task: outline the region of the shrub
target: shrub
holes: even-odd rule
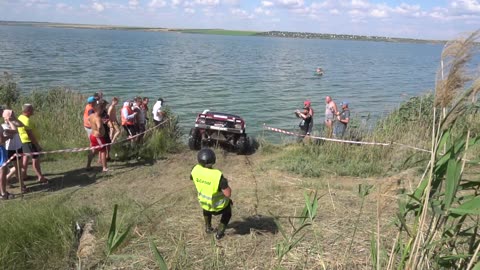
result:
[[[0,79],[0,103],[5,104],[8,108],[18,100],[20,96],[20,92],[18,88],[16,83],[14,81],[12,75],[6,72],[4,72],[2,77]]]
[[[75,221],[80,221],[93,213],[88,208],[76,209],[65,205],[66,196],[49,196],[38,199],[26,200],[17,200],[3,203],[0,219],[0,260],[2,263],[2,269],[69,269],[75,261],[76,241],[74,228]]]
[[[83,113],[86,103],[86,96],[72,90],[65,88],[54,88],[47,90],[36,90],[27,95],[20,97],[11,107],[16,111],[18,116],[21,111],[22,104],[29,103],[33,104],[35,111],[34,119],[40,135],[40,144],[46,151],[51,150],[65,149],[83,147],[89,146],[89,141],[83,127]],[[133,150],[129,143],[116,145],[112,146],[112,152],[117,153],[118,158],[124,160],[134,157],[140,156],[145,158],[154,159],[161,158],[167,153],[173,152],[179,149],[179,140],[181,135],[176,117],[168,108],[165,113],[170,120],[161,129],[147,134],[138,148],[138,144],[133,145]],[[82,152],[77,155],[84,155]]]
[[[21,110],[21,104],[29,103],[33,104],[35,111],[34,119],[40,135],[40,143],[45,150],[53,150],[78,147],[85,147],[89,145],[88,139],[83,129],[83,110],[85,105],[86,97],[76,92],[66,88],[55,88],[46,91],[40,90],[33,91],[28,95],[22,97],[16,105],[19,113]],[[78,136],[80,134],[85,136]]]

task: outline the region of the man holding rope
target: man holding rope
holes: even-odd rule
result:
[[[27,192],[27,188],[24,184],[22,176],[22,165],[21,156],[17,154],[23,154],[22,148],[22,144],[18,132],[18,127],[23,127],[23,124],[17,120],[13,111],[9,110],[4,110],[3,117],[5,122],[2,125],[5,134],[8,138],[5,143],[5,147],[7,151],[9,161],[14,155],[18,155],[12,160],[13,167],[7,175],[6,178],[7,183],[12,178],[16,175],[21,187],[22,193]]]
[[[197,189],[199,202],[203,210],[203,214],[205,223],[205,229],[206,233],[213,233],[214,231],[211,224],[212,215],[221,215],[221,219],[215,236],[217,240],[224,237],[226,228],[231,218],[232,214],[231,208],[232,202],[230,198],[231,196],[231,189],[226,178],[224,178],[222,172],[217,169],[213,169],[216,159],[215,153],[210,148],[206,148],[199,151],[197,156],[198,164],[192,170],[190,178],[194,183]]]
[[[313,118],[314,112],[312,108],[311,109],[311,104],[310,100],[306,100],[305,102],[304,100],[304,107],[303,112],[302,112],[298,110],[295,112],[296,116],[302,119],[301,123],[299,124],[300,130],[300,134],[304,136],[303,137],[299,137],[298,141],[301,142],[305,137],[306,136],[310,136],[311,133],[313,128]]]
[[[152,110],[154,126],[158,126],[162,122],[165,115],[164,110],[163,112],[162,107],[164,104],[164,100],[163,98],[159,98],[154,105]]]
[[[23,109],[22,115],[19,116],[18,119],[24,126],[18,128],[19,135],[22,142],[22,149],[24,154],[30,153],[34,153],[42,151],[42,149],[39,143],[39,134],[36,128],[35,122],[31,119],[34,114],[34,108],[32,104],[24,104],[22,109]],[[49,182],[43,175],[41,170],[40,163],[39,154],[33,154],[33,155],[23,155],[23,179],[27,179],[27,174],[28,164],[30,156],[31,156],[32,160],[32,165],[37,176],[37,182],[43,184],[48,184]]]
[[[92,128],[92,132],[90,135],[90,146],[99,148],[92,149],[88,156],[87,164],[86,169],[91,171],[91,164],[93,157],[95,153],[99,153],[99,157],[101,164],[103,168],[102,171],[107,172],[108,171],[106,154],[106,146],[103,146],[106,144],[105,137],[106,132],[103,123],[101,116],[103,108],[103,102],[98,100],[93,107],[95,112],[89,116],[89,121]]]
[[[121,123],[127,133],[128,137],[130,138],[137,134],[137,131],[135,127],[135,121],[136,115],[137,113],[132,110],[132,108],[133,102],[129,100],[123,103],[125,104],[121,110]]]
[[[335,139],[336,138],[343,138],[348,124],[349,122],[350,115],[350,111],[348,107],[348,102],[344,100],[341,104],[342,110],[337,117],[337,121],[335,125],[334,132]]]
[[[7,164],[8,158],[7,151],[5,147],[5,143],[9,138],[6,133],[2,126],[0,126],[0,167],[1,165],[0,172],[0,199],[5,200],[14,198],[14,195],[8,193],[6,188],[7,184],[7,172],[8,168]],[[5,112],[3,108],[0,108],[0,112],[4,116],[5,116],[4,112]]]

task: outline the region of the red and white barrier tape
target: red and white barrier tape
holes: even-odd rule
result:
[[[127,138],[123,140],[118,141],[97,146],[91,147],[76,148],[64,149],[48,151],[42,151],[27,153],[15,154],[9,159],[0,166],[0,169],[4,167],[8,164],[17,156],[25,156],[42,155],[46,154],[63,153],[70,153],[86,151],[99,149],[108,146],[125,142],[131,140],[132,140],[149,132],[154,130],[160,126],[170,121],[170,119],[166,119],[166,120],[151,128],[143,132]]]
[[[11,157],[5,162],[0,166],[0,170],[2,168],[11,162],[16,156],[16,154]]]
[[[431,153],[431,151],[426,149],[419,148],[412,146],[399,143],[395,142],[391,143],[397,145],[404,147],[420,151]]]
[[[384,146],[397,145],[403,147],[408,148],[419,151],[431,153],[431,151],[426,149],[416,147],[400,143],[395,142],[389,143],[367,142],[355,141],[346,140],[334,139],[322,137],[312,136],[307,136],[310,138],[322,140],[329,141],[344,143],[360,144],[367,145],[379,145]],[[264,129],[280,133],[301,137],[306,137],[306,135],[298,134],[300,133],[291,132],[280,129],[267,126],[264,123]],[[470,162],[479,162],[466,159],[464,159],[465,161]]]
[[[346,143],[358,144],[369,145],[375,145],[388,146],[392,144],[388,143],[370,142],[353,141],[349,140],[347,140],[335,139],[323,137],[313,136],[308,135],[309,138],[317,139],[320,140],[337,142]],[[280,133],[301,137],[306,137],[306,135],[301,134],[293,132],[291,132],[280,129],[267,126],[264,123],[264,129]]]

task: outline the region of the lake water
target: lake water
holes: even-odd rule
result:
[[[301,108],[305,99],[310,99],[316,112],[315,123],[322,123],[324,115],[324,97],[329,94],[337,101],[348,100],[353,116],[358,119],[365,119],[367,115],[378,117],[391,110],[406,98],[420,94],[434,88],[434,81],[443,45],[326,40],[316,40],[258,37],[247,37],[147,32],[0,26],[0,70],[13,73],[23,91],[61,86],[66,86],[84,93],[92,93],[102,88],[107,98],[117,95],[123,100],[138,95],[147,96],[154,100],[161,96],[180,118],[180,123],[185,132],[191,127],[197,113],[207,109],[237,114],[247,119],[247,132],[255,134],[261,132],[263,123],[280,128],[291,129],[297,126],[298,122],[293,113],[294,109]],[[325,75],[319,78],[313,74],[317,66],[323,67]]]

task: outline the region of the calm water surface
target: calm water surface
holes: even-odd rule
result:
[[[264,123],[280,128],[291,129],[296,127],[298,120],[294,118],[293,111],[301,107],[304,99],[311,99],[316,113],[315,122],[320,123],[323,118],[325,95],[330,95],[337,101],[348,100],[353,115],[358,119],[365,119],[367,115],[382,116],[408,97],[417,95],[434,88],[434,81],[443,45],[322,40],[288,39],[260,37],[246,37],[123,31],[42,28],[10,26],[0,26],[0,70],[13,73],[23,91],[61,86],[66,86],[84,93],[92,93],[102,88],[108,99],[115,95],[125,99],[138,95],[147,96],[155,100],[162,96],[180,118],[180,123],[185,132],[191,126],[197,113],[205,109],[230,112],[246,118],[248,133],[259,134]],[[324,67],[325,73],[323,77],[314,76],[316,66]]]

